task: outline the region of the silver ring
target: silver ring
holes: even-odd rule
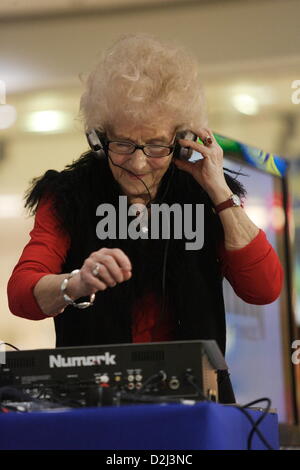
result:
[[[99,272],[99,271],[101,264],[97,262],[95,265],[95,267],[92,271],[92,274],[96,277],[98,276]]]

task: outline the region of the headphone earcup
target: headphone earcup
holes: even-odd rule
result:
[[[102,150],[101,150],[97,152],[94,152],[96,158],[100,160],[103,160],[107,158],[107,157],[106,153]]]
[[[173,156],[174,158],[178,158],[182,160],[189,160],[193,152],[193,149],[189,147],[183,147],[179,144],[178,139],[184,139],[189,140],[196,141],[197,137],[195,134],[190,131],[182,131],[177,133],[175,144],[175,147],[173,152]]]
[[[107,158],[106,147],[106,139],[105,135],[94,129],[92,129],[92,130],[86,133],[86,136],[90,147],[93,152],[98,159],[102,159]]]
[[[180,158],[180,155],[181,147],[176,139],[175,146],[173,152],[173,158]]]

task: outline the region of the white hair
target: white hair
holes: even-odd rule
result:
[[[131,122],[153,124],[167,120],[178,130],[189,129],[196,129],[207,125],[205,99],[200,79],[199,63],[191,54],[181,47],[169,42],[163,42],[149,35],[142,34],[131,34],[123,36],[104,53],[101,60],[87,78],[85,85],[85,89],[80,102],[80,109],[86,132],[94,128],[104,132],[120,119],[130,120]]]

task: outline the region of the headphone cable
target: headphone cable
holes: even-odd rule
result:
[[[166,301],[166,271],[167,259],[169,244],[169,239],[167,239],[164,250],[163,261],[162,284],[162,289],[161,312],[161,319],[163,319],[165,313]],[[105,152],[108,157],[113,165],[118,167],[136,176],[144,185],[149,195],[149,200],[146,205],[146,209],[153,201],[151,194],[145,182],[134,173],[134,172],[115,163],[113,161],[109,155],[107,149]],[[161,198],[160,197],[160,202],[163,202],[166,196],[173,178],[175,170],[175,166],[172,160],[171,162],[171,167],[169,180],[168,181],[164,192]]]

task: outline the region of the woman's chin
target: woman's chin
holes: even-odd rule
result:
[[[148,194],[144,185],[142,184],[138,185],[122,185],[121,187],[124,194],[130,198],[131,197],[143,196],[147,196]]]
[[[123,190],[129,195],[135,195],[144,194],[148,194],[146,187],[146,184],[149,190],[150,190],[149,186],[146,182],[145,185],[140,181],[135,181],[137,180],[134,181],[122,182],[121,187],[122,185]]]

